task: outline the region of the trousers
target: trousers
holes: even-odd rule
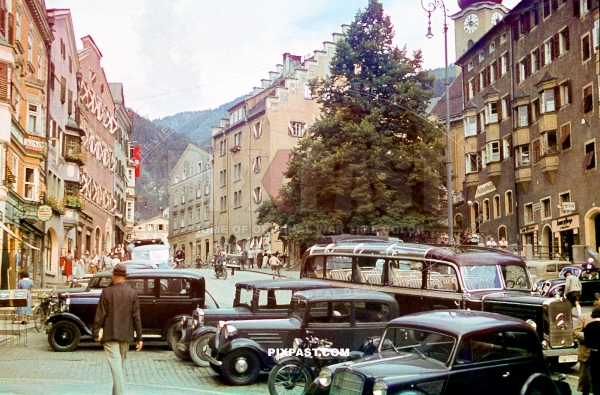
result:
[[[124,371],[125,373],[125,366],[124,366],[129,346],[129,342],[112,341],[103,342],[104,349],[113,378],[113,384],[112,395],[122,395],[124,390],[125,380]]]

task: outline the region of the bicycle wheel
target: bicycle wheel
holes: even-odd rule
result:
[[[298,361],[292,361],[279,365],[275,366],[269,375],[268,382],[269,395],[282,395],[286,394],[291,395],[300,395],[305,393],[313,379],[313,376],[311,372],[305,365]]]
[[[41,304],[37,306],[36,306],[34,310],[33,311],[33,318],[35,329],[39,332],[41,332],[45,327],[45,323],[46,315],[43,308]]]

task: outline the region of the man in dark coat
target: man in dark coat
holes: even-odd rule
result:
[[[137,342],[135,351],[140,351],[143,347],[141,320],[137,292],[125,284],[126,274],[126,265],[118,264],[113,268],[112,284],[102,290],[95,317],[92,332],[95,341],[102,341],[114,382],[112,395],[122,395],[124,388],[124,364],[130,344],[134,339],[134,329]]]

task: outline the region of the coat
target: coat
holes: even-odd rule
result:
[[[576,340],[578,340],[578,360],[584,362],[588,360],[590,353],[590,349],[585,346],[584,334],[583,330],[587,324],[593,321],[590,313],[584,313],[586,314],[581,314],[578,318],[576,325],[573,330],[573,335]]]
[[[142,330],[140,313],[137,292],[124,283],[118,283],[109,286],[103,289],[96,311],[95,319],[92,330],[93,338],[97,340],[101,327],[103,331],[102,341],[111,341],[132,342],[134,339],[134,330],[138,342],[142,340]]]

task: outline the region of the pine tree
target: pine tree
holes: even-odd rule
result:
[[[363,233],[367,230],[382,227],[397,229],[405,227],[428,227],[438,221],[440,187],[442,183],[443,161],[442,133],[440,127],[424,117],[424,111],[432,93],[433,78],[423,68],[422,54],[417,50],[410,58],[405,50],[393,45],[393,26],[378,0],[370,0],[366,10],[357,13],[355,20],[337,44],[336,53],[332,60],[330,77],[310,82],[312,95],[322,106],[322,116],[310,127],[308,136],[300,142],[289,165],[286,175],[290,180],[276,201],[263,204],[259,209],[259,222],[289,226],[289,238],[299,242],[310,242],[325,233]]]

